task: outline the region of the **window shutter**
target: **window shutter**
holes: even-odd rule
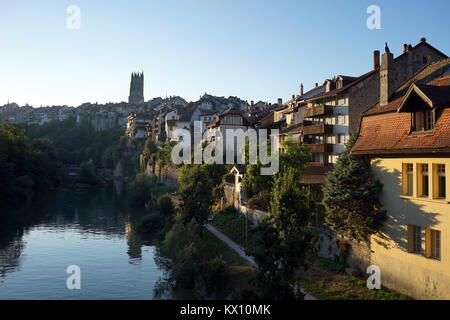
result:
[[[408,225],[408,252],[410,253],[414,251],[413,244],[413,225]]]
[[[425,242],[425,253],[427,258],[430,258],[432,254],[431,245],[431,230],[430,228],[426,228],[425,233],[426,233]]]
[[[407,165],[406,163],[402,163],[402,194],[405,195],[407,194]],[[409,226],[408,227],[409,229]]]

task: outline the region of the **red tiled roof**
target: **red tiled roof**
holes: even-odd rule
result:
[[[429,65],[417,73],[396,90],[392,96],[391,101],[386,105],[381,107],[377,104],[363,114],[359,136],[351,152],[362,155],[418,153],[450,153],[450,87],[447,80],[449,71],[450,59],[445,59]],[[413,113],[407,111],[416,104],[409,99],[414,95],[424,100],[429,106],[441,111],[432,131],[412,132],[412,121]],[[435,84],[444,84],[439,87]]]
[[[415,133],[411,133],[411,123],[412,113],[391,113],[378,117],[364,117],[363,119],[359,136],[355,144],[352,149],[352,154],[387,154],[410,153],[450,153],[450,108],[444,108],[440,117],[432,132]]]

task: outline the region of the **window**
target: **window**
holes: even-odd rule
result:
[[[418,167],[418,196],[421,197],[428,197],[429,195],[429,183],[428,168],[428,164],[419,164]]]
[[[426,257],[428,258],[441,259],[441,232],[430,228],[426,228]]]
[[[446,182],[445,169],[445,165],[443,164],[433,164],[433,198],[436,199],[445,199],[446,197]]]
[[[403,181],[402,185],[403,193],[403,195],[413,196],[413,164],[403,164],[402,177]]]
[[[431,110],[427,110],[425,114],[426,116],[425,130],[432,130],[434,126],[434,117],[433,115],[434,113],[432,109]]]
[[[408,225],[408,251],[411,253],[420,253],[422,250],[422,230],[420,226],[410,225]]]
[[[417,112],[414,114],[413,121],[413,130],[416,131],[432,130],[434,127],[435,120],[434,115],[434,110],[432,109],[427,109],[427,110],[423,112],[424,111]]]
[[[438,183],[438,197],[441,198],[445,198],[446,196],[446,186],[445,169],[445,165],[443,164],[439,164],[438,167],[438,179],[437,177]]]

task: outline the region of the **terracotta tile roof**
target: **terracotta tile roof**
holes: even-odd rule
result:
[[[438,62],[429,64],[396,90],[387,105],[381,107],[377,104],[363,114],[359,136],[351,152],[362,155],[418,153],[450,154],[450,86],[448,82],[450,59],[445,59]],[[412,132],[412,121],[413,113],[408,111],[415,103],[408,106],[413,95],[420,96],[429,106],[441,111],[432,131]]]
[[[362,124],[359,136],[352,150],[352,154],[387,154],[410,153],[450,153],[450,108],[444,108],[442,113],[433,131],[421,133],[411,133],[411,123],[412,113],[392,113],[384,115],[380,117],[366,117],[362,120]]]

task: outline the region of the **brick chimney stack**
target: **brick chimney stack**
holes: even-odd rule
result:
[[[282,101],[283,101],[282,98],[278,98],[278,105],[282,105],[283,104]]]
[[[303,94],[304,88],[302,82],[300,85],[300,96],[304,95]]]
[[[386,52],[382,56],[380,71],[380,105],[382,106],[388,104],[388,100],[391,94],[393,93],[394,89],[393,65],[393,54],[389,50],[386,44]]]
[[[375,50],[373,53],[373,66],[374,70],[378,68],[380,65],[380,52],[379,50]]]

